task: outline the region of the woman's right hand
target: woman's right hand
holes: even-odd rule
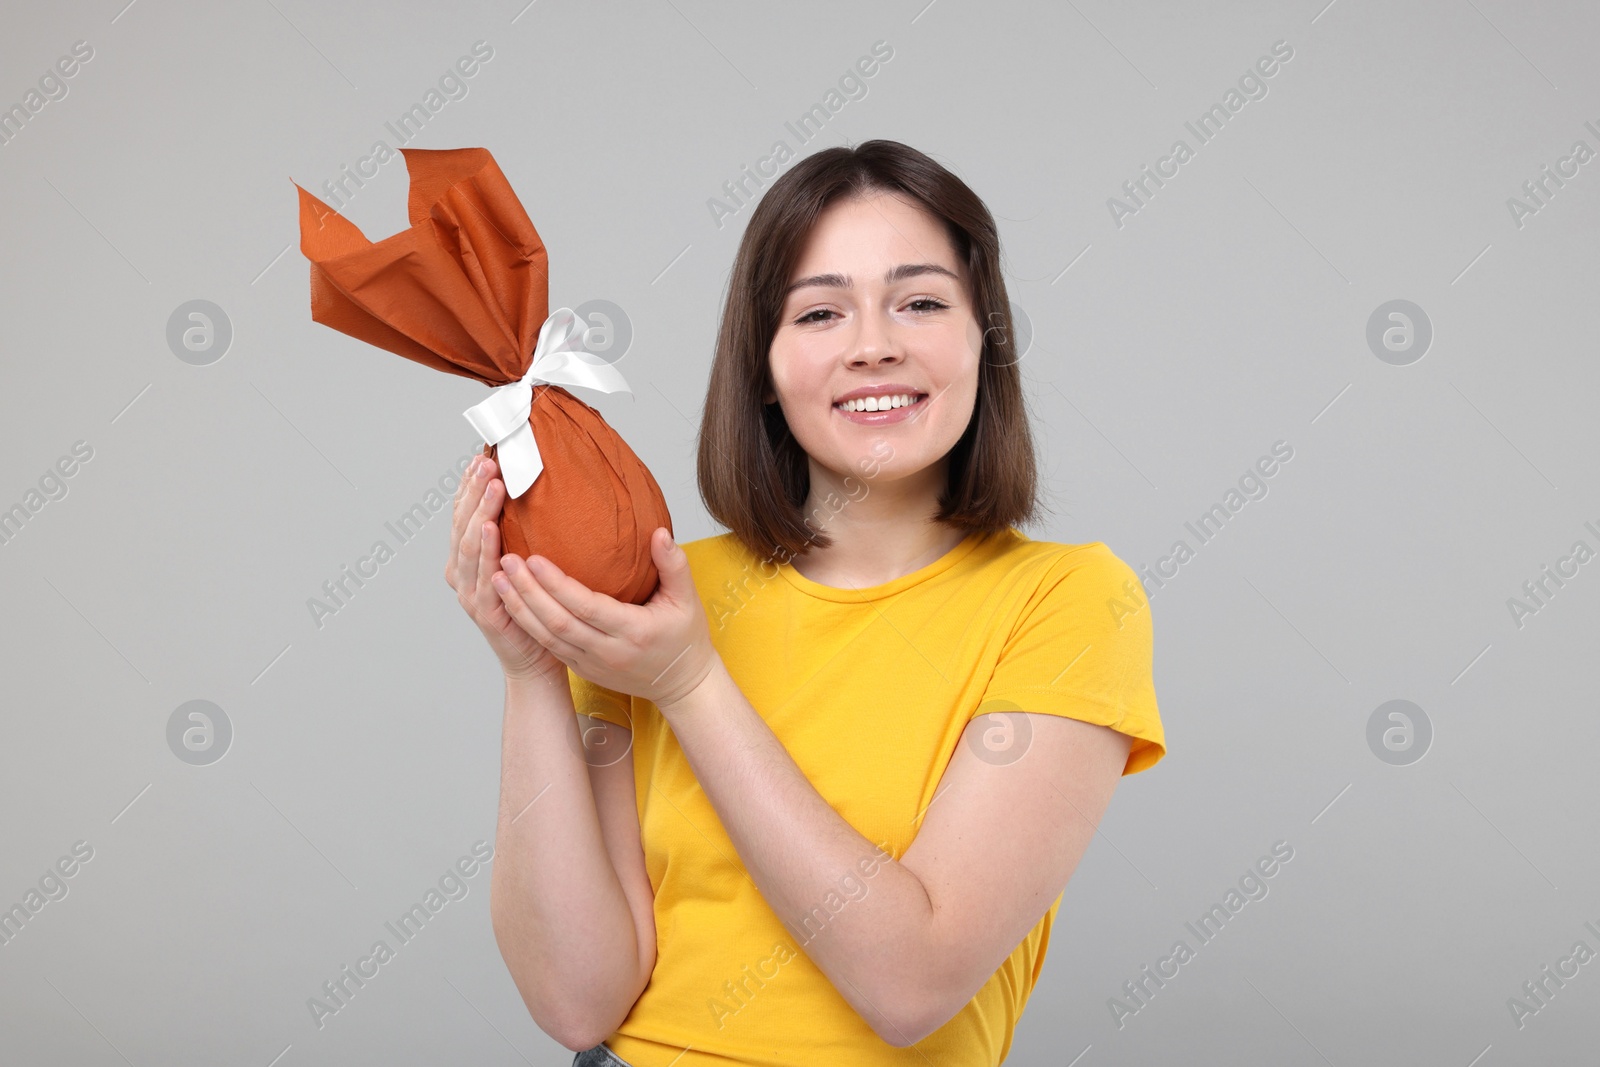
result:
[[[486,455],[478,454],[468,469],[455,496],[450,549],[445,571],[446,582],[457,592],[460,605],[484,634],[510,680],[528,680],[541,677],[565,677],[566,666],[510,616],[490,579],[500,570],[501,547],[497,521],[505,497],[504,483],[496,477],[496,463]]]

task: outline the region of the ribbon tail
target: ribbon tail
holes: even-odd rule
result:
[[[632,391],[619,371],[613,366],[585,353],[565,352],[545,361],[538,376],[540,380],[552,384],[567,387],[573,386],[590,389],[609,394],[621,392],[632,394]]]
[[[517,499],[529,489],[542,472],[543,463],[530,422],[524,424],[496,444],[497,456],[501,477],[506,487],[508,498]]]

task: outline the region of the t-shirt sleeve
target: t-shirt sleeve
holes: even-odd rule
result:
[[[631,715],[631,699],[628,695],[602,687],[578,675],[568,667],[567,672],[575,711],[631,730],[633,726]]]
[[[1165,755],[1164,733],[1158,710],[1153,678],[1153,631],[1149,604],[1135,572],[1102,543],[1067,553],[1047,568],[1043,580],[1021,610],[1021,616],[1003,648],[976,715],[1007,710],[1059,715],[1109,727],[1133,738],[1123,775],[1135,773],[1154,765]]]

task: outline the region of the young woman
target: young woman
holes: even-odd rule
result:
[[[1152,620],[1133,571],[1103,544],[1034,542],[1015,529],[1036,515],[1036,472],[994,222],[981,201],[952,173],[910,147],[882,140],[812,154],[772,185],[751,217],[734,266],[700,431],[698,481],[708,512],[731,532],[678,546],[662,528],[651,545],[661,587],[642,607],[590,592],[542,557],[502,556],[495,522],[505,495],[492,461],[480,456],[457,497],[447,578],[501,660],[506,676],[501,802],[490,904],[501,953],[535,1021],[587,1066],[998,1065],[1039,972],[1062,893],[1122,775],[1151,767],[1166,751],[1152,682]]]

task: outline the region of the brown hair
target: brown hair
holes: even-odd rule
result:
[[[809,487],[808,457],[791,433],[779,405],[761,402],[771,386],[769,356],[790,278],[806,236],[823,209],[835,200],[883,191],[899,194],[943,222],[957,256],[965,262],[975,316],[984,329],[975,410],[965,432],[949,453],[949,478],[935,520],[961,529],[991,532],[1034,521],[1038,505],[1035,455],[1013,343],[1013,321],[1001,269],[998,231],[989,210],[964,182],[928,156],[899,142],[881,139],[822,150],[800,161],[765,192],[743,235],[731,273],[698,440],[697,472],[699,489],[708,512],[757,555],[775,552],[793,555],[833,543],[802,515]]]

